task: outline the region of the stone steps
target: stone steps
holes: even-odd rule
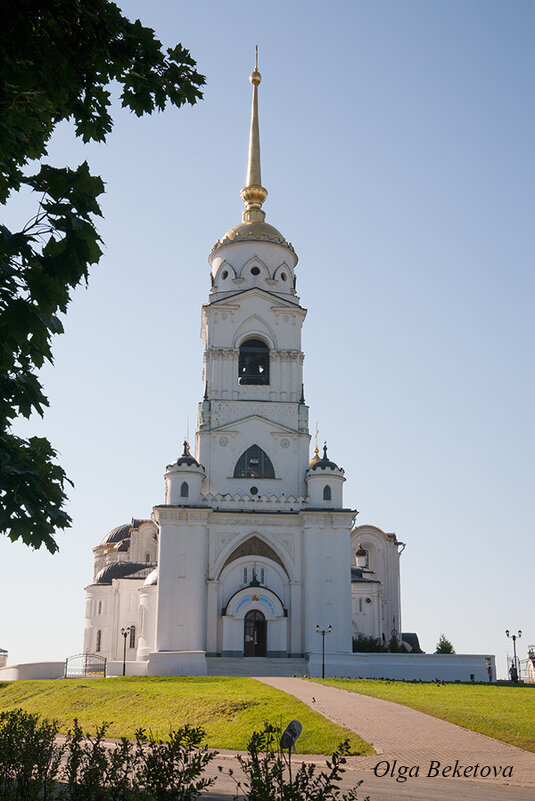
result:
[[[299,677],[308,676],[308,658],[272,658],[250,657],[246,658],[240,657],[206,657],[208,675],[233,676],[268,676]]]

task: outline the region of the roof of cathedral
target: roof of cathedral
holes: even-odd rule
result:
[[[101,541],[101,545],[120,543],[129,538],[132,530],[140,527],[144,523],[149,523],[153,521],[145,519],[139,519],[133,518],[131,522],[119,525],[110,531]]]
[[[155,568],[148,574],[144,582],[144,586],[153,586],[158,584],[158,580],[159,572],[158,568]]]
[[[129,537],[131,527],[131,523],[127,523],[118,526],[111,530],[102,540],[101,544],[110,544],[120,542],[124,539]]]
[[[264,221],[245,221],[233,227],[227,231],[223,237],[214,244],[212,251],[221,246],[230,242],[237,241],[267,241],[276,243],[286,247],[294,253],[296,253],[291,243],[289,243],[278,229]]]
[[[315,471],[320,469],[324,470],[328,468],[332,470],[341,470],[336,463],[328,459],[327,452],[327,447],[326,442],[323,447],[323,458],[316,460],[312,459],[309,467],[310,471]]]
[[[376,583],[380,584],[381,582],[375,579],[369,579],[364,577],[362,569],[351,567],[351,583]]]
[[[98,572],[94,580],[94,584],[111,584],[113,579],[126,578],[133,578],[140,579],[144,578],[155,569],[153,564],[118,561],[107,565]]]

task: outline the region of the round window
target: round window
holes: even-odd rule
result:
[[[282,272],[284,273],[281,273],[281,278],[284,282],[285,281],[287,280],[287,276],[286,273]]]
[[[226,269],[222,274],[222,279],[225,280],[228,276],[228,272]]]
[[[259,275],[260,273],[260,269],[256,266],[251,269],[251,274],[255,276]]]
[[[257,495],[258,493],[258,489],[256,486],[252,486],[250,489],[251,496],[252,495]]]

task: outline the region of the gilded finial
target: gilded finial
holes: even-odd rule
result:
[[[261,76],[258,70],[258,46],[257,44],[254,70],[249,77],[253,86],[253,90],[250,133],[247,176],[245,188],[241,192],[241,196],[246,208],[243,214],[243,222],[263,222],[266,214],[261,207],[267,196],[268,192],[261,184],[260,145],[258,113],[258,86],[261,81]]]
[[[316,421],[315,439],[315,443],[314,454],[312,458],[309,463],[309,467],[320,461],[319,451],[318,444],[318,435],[319,433],[318,424]]]
[[[250,77],[250,82],[254,85],[258,86],[261,82],[261,75],[258,70],[258,45],[256,45],[255,66],[253,71]]]

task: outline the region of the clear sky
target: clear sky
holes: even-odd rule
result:
[[[214,242],[241,219],[251,95],[249,80],[256,42],[260,48],[260,112],[263,184],[268,190],[267,217],[294,245],[299,257],[297,290],[308,313],[303,335],[306,401],[334,460],[346,469],[345,502],[359,511],[358,520],[394,532],[408,545],[402,557],[402,629],[418,632],[423,649],[431,652],[443,632],[459,652],[496,653],[499,674],[505,675],[506,629],[522,629],[521,657],[535,640],[533,598],[534,546],[534,278],[535,4],[529,0],[409,0],[194,2],[124,0],[118,4],[128,16],[154,28],[165,45],[185,44],[208,79],[203,102],[192,108],[172,110],[140,120],[116,106],[115,127],[106,145],[82,146],[68,124],[58,129],[50,149],[50,163],[75,165],[86,159],[107,184],[100,229],[107,248],[87,287],[78,289],[66,319],[66,334],[55,341],[55,366],[41,372],[52,405],[44,420],[22,421],[17,431],[49,436],[76,488],[69,494],[73,529],[59,536],[60,552],[54,556],[0,539],[0,556],[4,569],[0,646],[10,652],[10,662],[62,659],[83,649],[84,588],[92,579],[92,549],[112,527],[136,517],[149,517],[153,506],[163,501],[165,466],[177,456],[188,425],[193,439],[201,387],[200,305],[207,301],[210,283],[207,257]],[[33,213],[27,198],[11,201],[5,223],[22,225]]]

